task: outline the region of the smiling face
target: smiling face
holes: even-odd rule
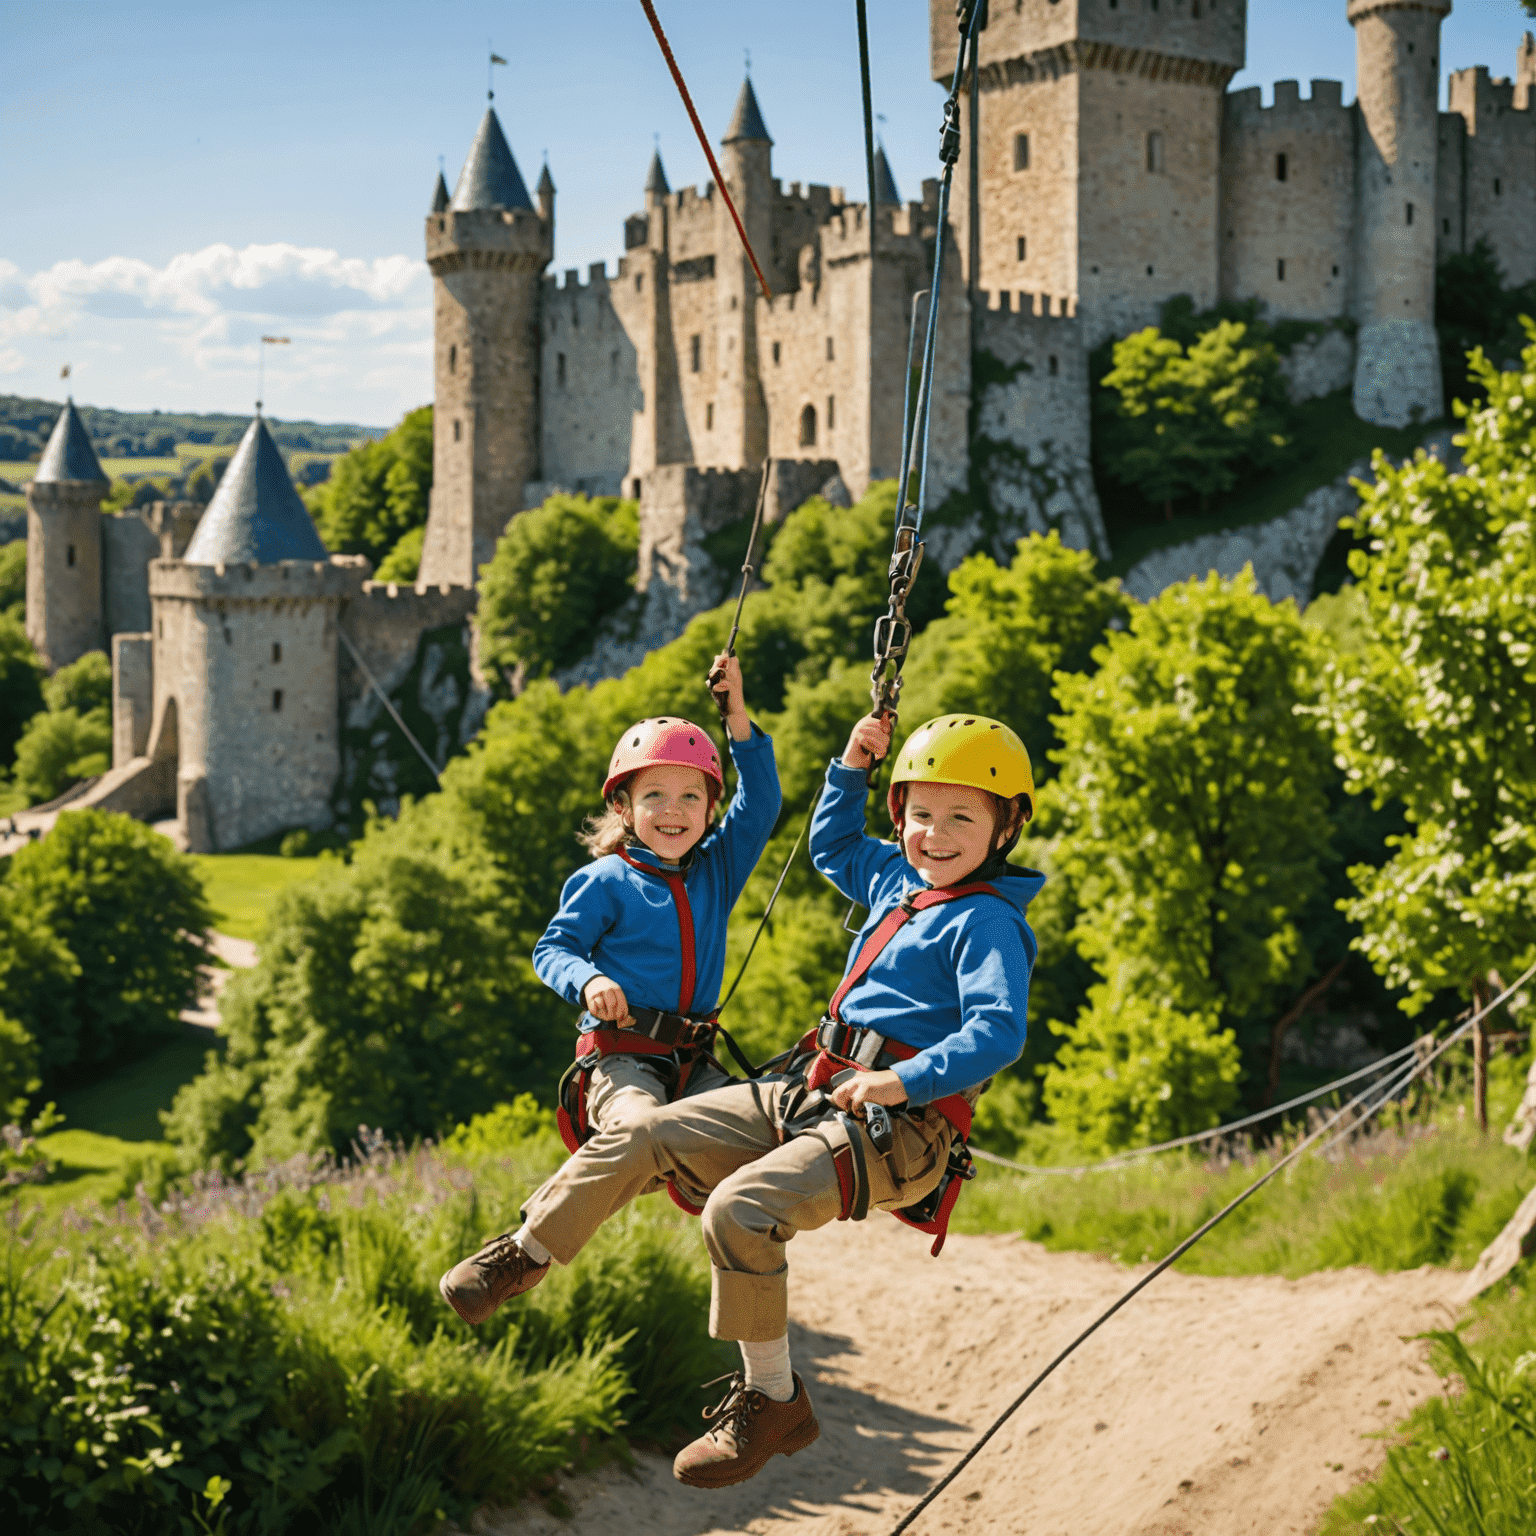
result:
[[[641,842],[664,859],[677,863],[701,839],[708,827],[710,806],[707,782],[703,773],[696,768],[666,765],[646,768],[638,773],[627,786],[630,804],[623,812],[624,820]]]
[[[907,790],[901,840],[906,859],[929,885],[939,887],[956,884],[969,877],[1012,832],[1011,824],[998,825],[998,800],[987,791],[967,786],[933,783],[912,783]]]

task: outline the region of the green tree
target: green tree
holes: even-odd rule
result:
[[[1475,402],[1479,379],[1470,364],[1470,354],[1480,348],[1498,368],[1513,364],[1525,344],[1519,316],[1536,314],[1536,281],[1510,288],[1487,237],[1480,237],[1470,252],[1455,252],[1436,266],[1435,310],[1436,326],[1439,338],[1446,401]]]
[[[27,552],[26,538],[18,538],[0,547],[0,614],[24,622]]]
[[[180,1030],[179,1013],[196,1000],[199,967],[206,959],[202,936],[212,920],[195,867],[162,836],[126,815],[83,809],[63,814],[48,837],[13,854],[0,894],[8,935],[20,937],[42,959],[40,976],[26,979],[18,967],[4,973],[6,1009],[38,1043],[44,1087],[51,1087],[63,1072],[95,1069]],[[60,972],[74,972],[65,986]]]
[[[1183,1011],[1161,1002],[1102,983],[1091,990],[1089,1004],[1075,1025],[1051,1025],[1066,1041],[1044,1075],[1044,1101],[1053,1121],[1072,1130],[1087,1151],[1109,1151],[1152,1144],[1211,1128],[1236,1101],[1241,1058],[1233,1032],[1221,1029],[1214,1014]]]
[[[1536,498],[1536,327],[1530,322],[1520,370],[1502,373],[1475,351],[1470,365],[1486,401],[1470,413],[1461,403],[1463,475],[1422,453],[1396,469],[1379,453],[1354,526],[1371,546],[1350,556],[1368,614],[1367,640],[1359,655],[1339,657],[1328,667],[1326,710],[1351,792],[1402,802],[1410,826],[1383,867],[1351,869],[1359,895],[1347,910],[1364,929],[1359,946],[1390,985],[1407,989],[1401,1006],[1412,1015],[1441,990],[1466,988],[1490,971],[1525,966],[1536,949],[1536,541],[1530,513]]]
[[[484,661],[498,673],[522,665],[526,676],[538,678],[579,659],[590,648],[596,623],[632,596],[639,537],[637,502],[555,493],[542,506],[513,518],[499,541],[492,560],[483,568],[477,619]]]
[[[424,541],[425,524],[404,533],[380,564],[375,572],[375,579],[383,582],[414,583],[418,576]]]
[[[25,633],[21,621],[7,613],[0,613],[0,768],[8,766],[14,759],[16,745],[28,722],[45,708],[43,688],[44,669]]]
[[[1240,321],[1224,320],[1198,335],[1187,347],[1151,326],[1116,343],[1113,353],[1114,367],[1101,382],[1118,396],[1115,413],[1106,424],[1106,460],[1115,478],[1138,489],[1150,502],[1161,503],[1170,518],[1174,501],[1193,493],[1204,501],[1235,486],[1243,469],[1262,470],[1281,462],[1290,445],[1287,397],[1276,348]]]
[[[111,764],[111,666],[103,652],[91,652],[58,671],[41,686],[48,710],[32,715],[16,742],[14,784],[33,803],[49,801],[78,780],[103,774]]]
[[[211,500],[233,455],[224,455],[202,461],[187,477],[184,489],[185,498],[193,502],[205,503]],[[164,487],[151,485],[142,481],[134,490],[126,505],[143,505],[168,494]]]
[[[409,531],[425,525],[432,481],[432,406],[408,412],[385,438],[363,444],[335,461],[330,478],[305,497],[325,544],[335,553],[364,554],[377,566]]]
[[[1128,631],[1113,634],[1096,653],[1097,673],[1058,678],[1061,773],[1049,792],[1063,824],[1056,860],[1077,889],[1082,911],[1073,940],[1119,997],[1130,997],[1236,1028],[1245,1047],[1244,1032],[1307,974],[1310,964],[1296,919],[1319,886],[1330,833],[1325,817],[1328,756],[1325,735],[1297,711],[1315,701],[1319,662],[1312,637],[1290,604],[1270,604],[1247,571],[1232,580],[1191,580],[1132,610]]]

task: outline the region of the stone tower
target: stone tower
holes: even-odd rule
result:
[[[710,462],[731,470],[760,466],[768,447],[767,416],[760,379],[757,340],[757,281],[723,199],[717,199],[715,241],[717,268],[717,335],[715,431],[709,454]],[[766,268],[771,258],[774,187],[771,168],[772,145],[749,77],[744,81],[722,144],[721,168],[752,246]]]
[[[27,486],[28,530],[25,627],[29,640],[50,671],[71,663],[85,653],[103,648],[101,502],[109,484],[71,398],[57,420],[32,482]]]
[[[157,559],[150,568],[153,703],[148,755],[156,762],[175,761],[177,819],[190,851],[234,849],[290,827],[328,825],[330,796],[339,772],[337,636],[340,604],[360,583],[356,565],[330,559],[263,420],[257,416],[242,439],[182,559]]]
[[[1355,317],[1359,323],[1353,402],[1357,416],[1374,424],[1399,427],[1416,419],[1431,420],[1443,413],[1443,393],[1434,312],[1440,25],[1452,0],[1348,0],[1348,18],[1356,32],[1358,106],[1361,124],[1358,140]]]
[[[472,586],[509,519],[523,507],[523,483],[538,477],[540,344],[539,317],[541,273],[553,255],[553,183],[548,184],[547,217],[535,210],[494,110],[488,107],[447,208],[433,207],[426,220],[426,255],[434,280],[434,479],[420,571],[425,583]]]
[[[1062,4],[1049,0],[1022,0],[1013,6],[993,5],[979,44],[979,271],[973,286],[992,292],[1023,292],[1042,314],[1083,314],[1087,345],[1157,320],[1162,302],[1186,292],[1201,309],[1217,301],[1219,280],[1218,203],[1222,101],[1227,84],[1246,61],[1246,5],[1240,0],[1201,5],[1141,0]],[[954,0],[930,0],[931,73],[947,84],[955,65],[958,37]],[[962,252],[971,249],[966,149],[956,170],[952,210]],[[962,127],[969,146],[972,124]]]

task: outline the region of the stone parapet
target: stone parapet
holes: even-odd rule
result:
[[[339,599],[357,594],[368,575],[367,561],[350,562],[344,558],[327,561],[285,561],[269,565],[250,563],[197,565],[178,560],[154,560],[149,567],[149,588],[152,599],[180,599],[203,602],[266,603],[285,601]]]

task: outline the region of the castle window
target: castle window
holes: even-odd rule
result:
[[[690,339],[690,371],[696,374],[700,372],[701,366],[701,337],[695,333]]]
[[[633,499],[638,501],[641,495],[642,483],[641,479],[637,477],[633,479],[631,483]]]
[[[1501,196],[1501,178],[1494,178],[1493,184],[1494,196]]]
[[[1017,239],[1017,258],[1020,262],[1026,260],[1027,252],[1027,241],[1025,236],[1019,236]]]
[[[802,411],[800,419],[800,447],[812,447],[816,445],[817,421],[814,406],[807,404]]]
[[[1164,165],[1163,135],[1159,132],[1153,131],[1146,134],[1146,168],[1149,173],[1156,174],[1162,173]]]
[[[831,432],[835,427],[835,396],[829,396],[827,400],[827,409],[826,422],[828,431]]]
[[[1053,377],[1058,376],[1059,372],[1059,361],[1057,355],[1050,355],[1048,359],[1048,374]]]
[[[1336,278],[1339,276],[1340,270],[1339,266],[1335,264],[1332,267],[1332,276]]]
[[[163,618],[158,621],[158,638],[163,640],[164,636],[164,627]]]
[[[281,662],[281,646],[280,642],[272,642],[272,662],[275,664]]]
[[[567,377],[567,365],[566,353],[557,353],[556,363],[557,385],[562,389],[566,387]]]
[[[453,433],[454,441],[457,442],[461,440],[461,422],[456,419],[453,423]]]
[[[713,402],[706,403],[706,422],[705,420],[706,431],[713,431],[714,423],[714,406]]]
[[[1275,170],[1276,180],[1283,183],[1288,180],[1288,161],[1286,153],[1282,152],[1276,155]]]
[[[449,350],[448,365],[450,374],[456,372],[456,345],[451,345]]]
[[[66,552],[66,563],[68,567],[73,567],[76,562],[76,550],[74,544],[68,544]]]
[[[635,277],[635,289],[637,293],[643,291],[643,273],[637,273]]]
[[[1159,0],[1150,0],[1150,7],[1153,12],[1157,12],[1159,9]]]
[[[834,360],[834,342],[832,336],[826,337],[826,356],[827,360]]]
[[[780,364],[781,356],[781,345],[778,341],[772,342],[772,362],[776,365]]]
[[[1200,0],[1192,0],[1191,11],[1192,18],[1199,19],[1201,14],[1201,9]]]
[[[1030,142],[1028,133],[1017,133],[1014,142],[1013,167],[1016,172],[1027,170],[1030,164]]]
[[[1414,205],[1411,201],[1406,204],[1406,224],[1410,226],[1414,223]]]
[[[1448,236],[1451,232],[1451,224],[1449,218],[1443,220],[1443,233]]]
[[[441,234],[445,228],[445,220],[439,217],[438,224],[438,229]]]
[[[1282,258],[1277,260],[1277,280],[1281,281],[1285,281],[1285,260]]]
[[[1146,268],[1146,273],[1149,277],[1154,275],[1154,267],[1152,264],[1148,264]]]
[[[281,711],[283,694],[281,689],[273,689],[272,706],[274,712]]]
[[[618,349],[614,349],[611,353],[610,358],[610,379],[614,382],[618,381],[619,371],[620,353]]]

